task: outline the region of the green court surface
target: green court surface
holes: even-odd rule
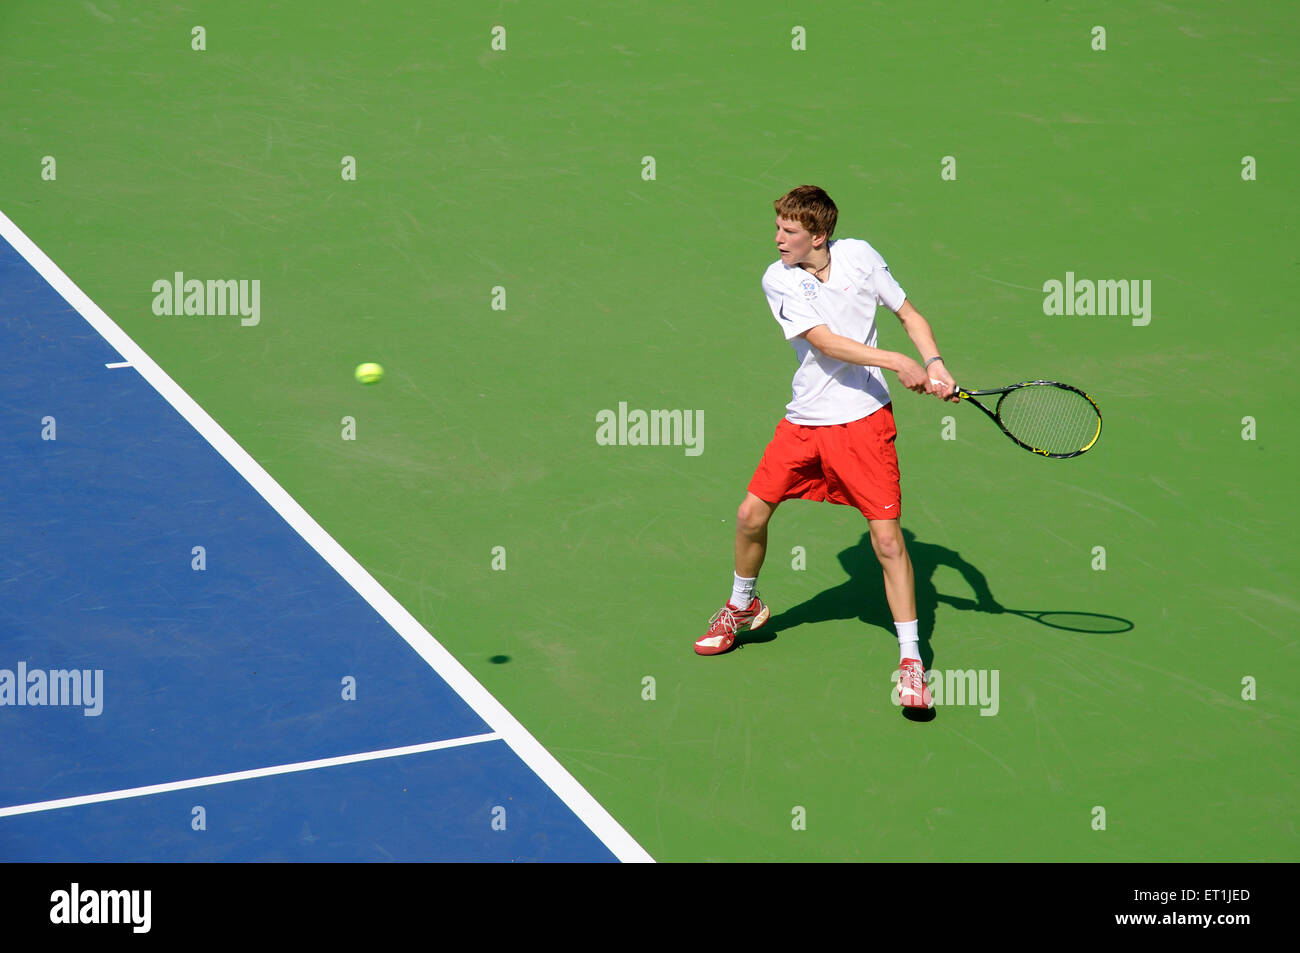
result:
[[[1300,20],[1288,4],[1061,2],[671,3],[638,10],[597,3],[52,4],[14,0],[0,11],[0,206],[527,727],[657,860],[1296,860],[1298,624],[1293,390]],[[759,289],[774,252],[772,200],[802,182],[824,186],[841,208],[836,236],[871,241],[933,328],[952,374],[971,389],[1042,377],[1084,386],[1106,415],[1098,448],[1074,461],[1042,460],[1013,447],[978,411],[906,392],[891,374],[910,544],[931,668],[997,681],[997,704],[939,704],[931,721],[906,719],[889,697],[898,650],[862,515],[830,504],[787,503],[776,513],[759,588],[776,621],[737,652],[701,659],[690,648],[729,593],[735,509],[788,398],[794,362]],[[155,315],[153,283],[175,276],[260,281],[260,317]],[[1150,281],[1150,316],[1044,314],[1045,282],[1075,279]],[[702,414],[699,447],[599,445],[596,415],[620,407]],[[880,309],[881,347],[912,351],[896,319]],[[383,383],[363,388],[351,376],[362,360],[385,365]]]

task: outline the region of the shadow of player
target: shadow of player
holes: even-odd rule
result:
[[[902,529],[914,573],[920,655],[927,670],[931,670],[934,656],[931,644],[938,604],[942,603],[960,610],[1019,616],[1059,630],[1096,634],[1111,634],[1133,630],[1134,623],[1120,617],[1081,611],[1007,609],[994,598],[984,573],[950,548],[919,541],[911,530]],[[870,533],[864,533],[857,544],[837,554],[848,580],[770,618],[758,631],[744,633],[737,641],[737,647],[774,641],[782,633],[803,625],[834,620],[854,619],[883,630],[896,646],[897,635],[885,594],[882,570],[870,542]],[[967,598],[938,593],[932,578],[941,565],[959,572],[975,598]],[[933,711],[903,709],[912,720],[931,720]]]
[[[781,633],[802,625],[835,620],[854,619],[882,629],[896,642],[897,636],[887,601],[880,564],[871,545],[869,533],[864,533],[857,544],[839,553],[838,558],[849,578],[844,583],[824,591],[802,603],[773,616],[757,631],[744,633],[741,644],[753,644],[774,641]],[[924,665],[929,669],[934,658],[930,644],[938,605],[943,602],[959,608],[994,613],[1006,611],[993,597],[984,573],[952,550],[933,544],[920,542],[911,530],[902,529],[914,572],[920,651]],[[959,572],[974,594],[975,599],[965,599],[939,594],[932,578],[940,566],[947,566]]]

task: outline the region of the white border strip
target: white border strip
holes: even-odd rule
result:
[[[123,799],[147,796],[193,788],[221,784],[420,753],[493,741],[502,739],[497,732],[428,743],[341,756],[178,781],[0,808],[0,818]]]
[[[270,504],[272,508],[348,582],[559,797],[622,862],[654,862],[652,858],[572,776],[471,674],[337,542],[202,408],[0,210],[0,235],[128,362]]]

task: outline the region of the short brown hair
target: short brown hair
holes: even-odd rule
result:
[[[819,187],[811,185],[802,185],[791,190],[773,203],[777,216],[798,222],[813,235],[826,234],[828,241],[834,231],[838,215],[837,207],[826,192]]]

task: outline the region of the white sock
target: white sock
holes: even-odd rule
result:
[[[729,601],[732,606],[742,610],[748,608],[752,601],[756,578],[745,578],[733,573],[734,577],[733,591]]]
[[[910,659],[920,661],[918,628],[918,620],[913,620],[909,622],[894,622],[898,634],[900,653],[900,664],[904,661]]]

